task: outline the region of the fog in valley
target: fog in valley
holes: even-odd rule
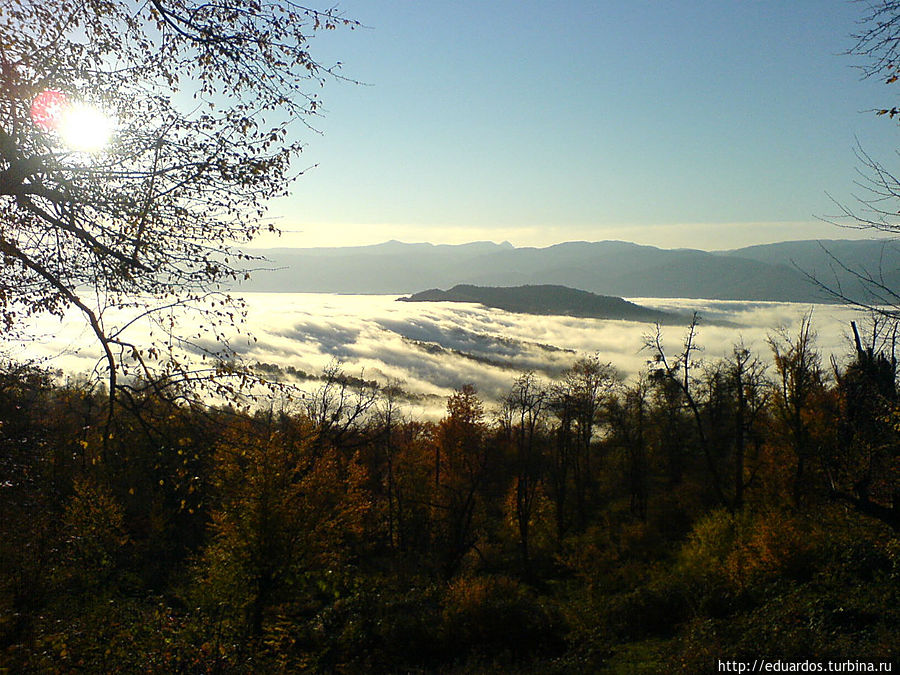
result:
[[[397,296],[271,293],[246,293],[248,314],[240,335],[232,336],[231,347],[246,364],[268,364],[267,374],[310,391],[319,386],[312,378],[337,361],[346,374],[382,384],[397,382],[409,395],[405,403],[410,414],[431,417],[443,412],[445,397],[464,384],[473,383],[488,400],[500,398],[517,375],[530,369],[545,380],[556,377],[582,355],[597,353],[602,361],[609,361],[628,379],[645,368],[651,353],[642,348],[646,336],[656,333],[654,324],[626,321],[518,314],[467,303],[397,303]],[[642,305],[666,311],[700,315],[699,341],[702,359],[712,361],[728,355],[736,343],[742,343],[764,359],[769,359],[768,336],[779,330],[795,331],[801,317],[810,311],[822,356],[842,360],[850,354],[850,320],[861,320],[858,312],[840,305],[657,298],[629,298]],[[98,347],[82,323],[75,316],[61,322],[53,317],[41,317],[33,341],[4,345],[5,350],[20,359],[29,358],[69,374],[90,373],[100,356]],[[673,354],[679,349],[685,328],[672,325],[661,328],[665,346]],[[189,334],[197,318],[187,312],[177,317],[180,333]],[[190,357],[200,364],[204,344],[201,338]],[[129,329],[134,340],[139,329],[137,325]]]

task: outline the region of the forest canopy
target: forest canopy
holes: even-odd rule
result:
[[[773,367],[739,344],[727,359],[700,360],[697,332],[689,332],[680,355],[657,350],[642,377],[627,383],[596,356],[578,358],[557,382],[527,372],[514,379],[500,404],[491,406],[468,384],[448,397],[442,419],[424,422],[408,415],[394,387],[377,388],[331,367],[309,399],[248,413],[222,408],[173,407],[150,390],[141,397],[139,414],[123,408],[113,439],[101,439],[103,402],[76,382],[59,387],[51,374],[22,367],[0,372],[0,665],[21,671],[282,672],[713,672],[718,660],[768,659],[884,662],[900,658],[896,641],[900,583],[897,505],[899,486],[896,361],[866,344],[841,365],[823,366],[811,323],[805,321],[798,332],[772,335]]]

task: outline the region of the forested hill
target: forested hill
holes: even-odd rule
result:
[[[429,289],[398,300],[409,302],[471,302],[511,312],[545,315],[552,314],[585,318],[616,319],[664,323],[686,323],[690,317],[652,309],[616,297],[600,295],[559,285],[530,285],[514,287],[483,287],[460,283],[449,290]]]
[[[900,249],[895,243],[875,240],[853,241],[789,241],[729,251],[712,252],[690,249],[664,249],[619,241],[569,242],[543,248],[515,247],[507,243],[478,242],[459,245],[410,244],[394,241],[372,246],[295,249],[287,248],[259,250],[268,260],[241,289],[251,291],[409,294],[425,288],[449,288],[459,284],[485,286],[562,285],[599,294],[626,297],[675,297],[762,301],[827,302],[835,300],[821,285],[861,297],[861,284],[855,272],[883,277],[890,288],[900,281]]]

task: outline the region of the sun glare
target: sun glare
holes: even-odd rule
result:
[[[66,147],[75,151],[91,153],[100,151],[107,145],[115,127],[115,122],[98,107],[84,102],[70,99],[64,93],[47,89],[36,97],[31,108],[31,116],[34,123],[43,130],[55,132]]]
[[[73,150],[85,152],[96,152],[102,150],[108,143],[114,127],[113,121],[98,108],[81,102],[75,102],[66,107],[60,116],[58,131],[61,139],[66,146]]]

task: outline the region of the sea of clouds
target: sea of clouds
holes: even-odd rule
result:
[[[462,384],[473,383],[486,399],[495,400],[504,394],[518,375],[530,369],[546,380],[553,379],[580,357],[592,353],[613,364],[626,379],[644,370],[651,355],[643,346],[647,335],[656,333],[653,324],[625,321],[517,314],[466,303],[397,303],[397,296],[272,293],[249,293],[245,295],[248,312],[243,329],[256,340],[234,335],[231,346],[245,363],[263,363],[313,374],[320,373],[328,365],[338,361],[347,374],[381,383],[398,382],[413,396],[408,403],[409,413],[429,416],[442,408],[445,397]],[[831,356],[843,361],[850,355],[850,320],[862,318],[850,308],[832,305],[647,298],[629,298],[636,303],[659,309],[701,315],[698,339],[705,361],[729,356],[735,344],[742,343],[766,360],[770,354],[766,338],[779,330],[795,333],[804,314],[811,312],[819,348],[827,364]],[[63,320],[46,316],[34,320],[28,341],[2,345],[4,353],[18,359],[30,359],[68,373],[91,373],[101,354],[91,333],[75,314]],[[671,324],[663,327],[663,344],[673,354],[679,350],[685,329]],[[189,314],[178,314],[176,329],[182,334],[197,333],[197,318]],[[136,324],[129,329],[132,340],[147,341],[146,328]],[[316,381],[297,381],[298,385],[314,390]],[[115,314],[105,317],[108,326],[116,326]],[[199,344],[214,347],[209,338],[201,337]],[[123,314],[118,323],[123,326],[128,318]]]

